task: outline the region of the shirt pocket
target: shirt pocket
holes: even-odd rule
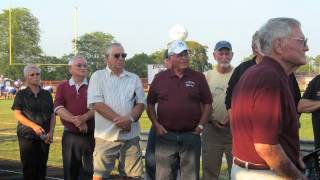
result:
[[[196,86],[194,87],[190,87],[186,88],[187,94],[187,95],[190,99],[199,100],[200,98],[200,91],[198,87]]]

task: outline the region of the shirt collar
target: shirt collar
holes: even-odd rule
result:
[[[115,75],[114,74],[108,66],[106,66],[106,70],[108,75],[111,76]],[[129,76],[130,75],[129,72],[128,72],[124,70],[123,71],[119,76],[120,77]]]
[[[189,76],[192,72],[190,68],[187,68],[184,72],[182,77]],[[169,70],[170,72],[170,77],[174,77],[177,76],[174,71],[173,68]]]
[[[73,78],[71,76],[71,79],[69,81],[69,85],[71,86],[76,85],[76,84]],[[88,82],[86,77],[81,83],[80,86],[84,85],[88,85]]]
[[[30,96],[34,96],[35,95],[32,91],[30,87],[27,86],[26,89],[26,93]],[[40,86],[38,94],[40,94],[42,90],[42,89]]]

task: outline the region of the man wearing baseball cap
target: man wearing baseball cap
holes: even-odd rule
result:
[[[219,41],[215,46],[213,56],[217,63],[212,69],[206,73],[206,77],[212,94],[213,100],[212,106],[213,110],[210,117],[209,115],[208,125],[206,126],[202,135],[202,158],[203,180],[218,180],[220,172],[223,154],[225,154],[227,160],[229,176],[231,172],[232,162],[232,156],[231,152],[232,146],[232,140],[231,131],[229,125],[229,115],[224,103],[228,82],[233,72],[233,68],[230,63],[233,57],[232,46],[228,41]]]
[[[156,76],[151,84],[148,94],[147,101],[148,106],[147,111],[150,119],[157,132],[156,143],[156,151],[155,155],[157,164],[156,169],[156,180],[174,180],[177,176],[177,165],[180,164],[181,174],[181,179],[185,180],[189,180],[199,179],[200,160],[201,148],[201,140],[200,136],[207,121],[211,108],[212,98],[209,87],[203,74],[190,69],[189,66],[189,59],[188,48],[185,42],[180,40],[176,40],[169,45],[168,50],[168,54],[172,64],[172,68],[165,71],[161,72]],[[157,112],[156,114],[155,105],[158,102]]]

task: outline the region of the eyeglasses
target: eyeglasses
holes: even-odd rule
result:
[[[303,41],[304,48],[307,47],[307,40],[309,39],[305,38],[300,38],[288,37],[288,39],[298,40],[299,41]]]
[[[87,64],[76,64],[76,67],[80,68],[83,67],[83,68],[87,68]]]
[[[40,76],[40,73],[31,73],[33,74],[29,74],[29,76],[33,77],[34,76]]]
[[[125,53],[117,53],[113,55],[115,57],[113,58],[119,59],[120,55],[124,60],[126,58],[127,54]]]

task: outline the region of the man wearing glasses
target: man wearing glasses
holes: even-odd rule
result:
[[[309,50],[300,24],[297,20],[290,18],[275,18],[269,20],[259,31],[259,39],[262,53],[265,55],[260,63],[250,68],[243,75],[235,87],[232,97],[232,113],[231,125],[233,141],[233,163],[231,179],[243,180],[248,179],[307,179],[301,172],[305,166],[301,159],[299,152],[298,119],[298,115],[292,93],[289,79],[289,75],[295,71],[298,67],[307,63],[305,53]]]
[[[120,43],[113,43],[106,48],[106,62],[107,66],[105,69],[94,72],[90,80],[88,91],[88,106],[95,110],[95,136],[96,144],[94,152],[94,172],[93,179],[108,179],[111,172],[115,164],[115,160],[119,158],[120,170],[120,175],[129,179],[141,177],[143,169],[142,159],[142,155],[139,143],[140,128],[138,120],[144,110],[145,102],[144,90],[141,81],[137,75],[124,70],[126,54],[123,47]]]
[[[70,80],[62,82],[58,87],[54,104],[54,112],[59,115],[64,126],[64,130],[62,140],[62,149],[64,172],[64,179],[68,180],[75,179],[85,179],[87,180],[92,179],[93,171],[93,164],[94,136],[94,111],[87,108],[87,90],[88,86],[87,75],[87,61],[83,56],[77,55],[69,59],[69,71],[71,75]]]
[[[184,180],[194,180],[199,179],[200,158],[201,150],[201,142],[200,135],[207,121],[211,107],[212,97],[206,79],[202,73],[194,71],[189,68],[189,61],[188,48],[185,42],[180,40],[176,40],[170,44],[168,50],[169,58],[172,63],[172,68],[157,74],[150,87],[147,100],[148,106],[147,110],[149,118],[152,122],[157,134],[156,141],[155,155],[156,161],[156,180],[175,180],[177,176],[177,169],[179,163],[181,172],[180,177]],[[155,105],[158,102],[157,112],[156,114]]]

